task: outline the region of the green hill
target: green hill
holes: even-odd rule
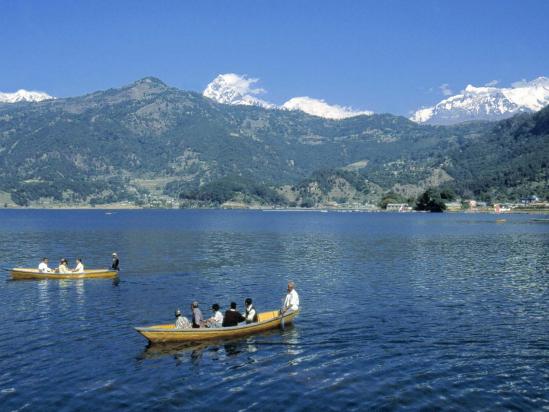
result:
[[[234,187],[226,193],[240,193],[240,197],[265,202],[281,201],[270,190],[282,195],[289,186],[301,194],[285,199],[297,203],[310,200],[303,191],[302,181],[318,178],[315,172],[330,170],[344,170],[362,178],[370,191],[361,194],[350,182],[346,195],[357,201],[376,203],[384,191],[392,190],[405,194],[414,194],[426,187],[452,181],[462,193],[498,193],[505,182],[492,177],[499,169],[480,173],[476,168],[484,166],[482,161],[475,162],[475,151],[489,149],[495,136],[504,135],[507,146],[496,146],[515,169],[531,159],[527,155],[514,159],[515,147],[528,151],[529,144],[512,138],[513,133],[526,133],[532,145],[537,141],[533,136],[546,136],[547,126],[540,117],[521,117],[497,124],[482,122],[447,127],[418,125],[403,117],[386,114],[356,117],[340,121],[324,119],[296,111],[268,110],[257,107],[221,105],[196,93],[171,88],[155,78],[145,78],[125,87],[96,92],[85,96],[39,102],[0,105],[0,193],[9,194],[17,204],[97,204],[124,201],[147,205],[153,198],[166,199],[196,198],[225,184]],[[512,187],[523,188],[506,192],[510,196],[539,187],[547,177],[527,170],[522,181]],[[540,162],[548,160],[546,150],[537,150]],[[527,122],[532,127],[525,132],[516,122]],[[344,194],[328,193],[328,197],[343,200]],[[242,184],[250,186],[236,191]]]

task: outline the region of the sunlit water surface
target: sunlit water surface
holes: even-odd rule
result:
[[[390,214],[217,211],[33,211],[0,210],[0,265],[4,268],[35,265],[44,254],[54,261],[81,256],[89,268],[109,265],[112,250],[120,253],[122,270],[119,281],[105,280],[71,281],[9,281],[7,272],[0,286],[0,410],[178,410],[363,410],[368,409],[549,410],[549,225],[531,222],[532,215],[503,216],[508,220],[500,225],[493,214]],[[178,306],[189,316],[189,302],[198,298],[204,311],[216,301],[225,308],[231,299],[241,304],[249,295],[260,311],[279,308],[288,278],[296,282],[303,308],[293,327],[243,339],[186,347],[150,346],[132,327],[171,321]]]

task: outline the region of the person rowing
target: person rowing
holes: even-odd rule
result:
[[[289,281],[287,287],[287,294],[284,301],[283,305],[280,311],[280,314],[283,315],[287,312],[292,311],[297,311],[299,308],[299,296],[295,288],[295,282]]]
[[[112,263],[111,268],[114,270],[119,271],[119,265],[120,263],[119,258],[116,252],[113,252],[112,255]]]

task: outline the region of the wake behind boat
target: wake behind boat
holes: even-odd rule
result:
[[[145,327],[136,327],[135,330],[146,338],[152,343],[173,342],[192,342],[215,339],[232,338],[258,333],[283,326],[292,323],[293,319],[299,314],[299,310],[288,312],[281,317],[278,310],[273,311],[258,313],[258,322],[229,327],[176,329],[174,324],[168,324],[156,325]]]
[[[110,269],[93,269],[85,270],[81,273],[67,273],[45,272],[41,272],[37,269],[31,268],[12,268],[11,273],[12,279],[16,280],[29,279],[77,279],[100,278],[113,278],[117,276],[118,272]]]

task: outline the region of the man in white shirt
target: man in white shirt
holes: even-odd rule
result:
[[[52,273],[53,271],[53,270],[49,268],[48,263],[49,261],[47,257],[44,257],[38,267],[39,272],[42,273]]]
[[[289,311],[297,311],[299,308],[299,297],[297,291],[295,290],[295,286],[294,282],[290,281],[287,287],[287,294],[284,301],[283,306],[280,312],[282,316]]]
[[[206,321],[206,326],[211,328],[215,328],[222,327],[223,319],[223,315],[220,311],[220,305],[216,303],[212,305],[212,312],[215,314],[207,320]]]

